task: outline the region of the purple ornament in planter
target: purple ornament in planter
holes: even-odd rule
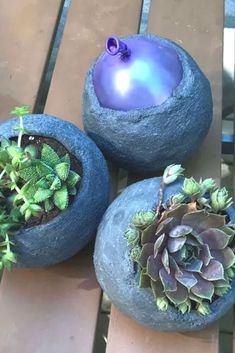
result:
[[[146,108],[152,106],[158,106],[171,96],[173,91],[178,85],[182,78],[183,71],[181,63],[175,50],[160,43],[160,41],[156,43],[147,38],[143,38],[140,42],[139,37],[132,39],[126,39],[125,43],[114,37],[108,37],[106,44],[106,52],[98,61],[94,69],[93,78],[94,86],[97,97],[102,107],[125,111],[138,108]]]
[[[191,56],[174,42],[154,35],[131,35],[120,40],[115,37],[108,37],[106,44],[106,49],[88,71],[85,83],[83,102],[83,116],[85,130],[103,152],[106,157],[117,163],[120,167],[137,172],[146,172],[160,170],[173,163],[181,163],[190,157],[200,146],[208,131],[212,117],[212,99],[210,83]]]

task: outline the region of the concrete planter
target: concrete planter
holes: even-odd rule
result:
[[[47,223],[30,228],[24,229],[16,233],[13,240],[15,244],[15,250],[17,254],[17,266],[26,267],[38,267],[51,265],[62,261],[74,255],[88,243],[95,234],[96,229],[103,214],[108,204],[109,184],[108,172],[105,161],[100,151],[90,139],[79,129],[74,125],[70,123],[54,117],[46,115],[30,115],[24,117],[24,127],[31,132],[32,135],[39,135],[54,138],[65,146],[67,150],[77,158],[81,162],[83,170],[83,174],[79,190],[74,201],[70,204],[69,208]],[[6,137],[12,137],[18,133],[12,129],[18,124],[18,120],[14,118],[0,125],[0,134]]]
[[[177,311],[172,307],[168,310],[164,312],[157,309],[152,292],[147,289],[139,289],[138,282],[139,273],[134,271],[133,263],[129,257],[129,251],[124,233],[130,223],[131,219],[136,212],[142,210],[148,210],[155,206],[157,190],[160,184],[160,178],[152,178],[134,184],[128,187],[110,206],[106,212],[99,227],[96,242],[94,260],[97,277],[100,284],[111,300],[121,311],[144,326],[161,331],[191,331],[203,329],[214,321],[219,319],[229,308],[235,302],[235,281],[232,282],[232,289],[224,296],[216,300],[210,305],[211,313],[205,317],[194,310],[184,315]],[[178,182],[166,188],[164,199],[165,202],[174,194],[179,192],[182,184]],[[230,218],[235,218],[235,210],[231,208],[228,211]]]
[[[142,109],[134,109],[127,111],[112,110],[108,108],[104,108],[100,105],[95,93],[93,82],[93,76],[94,64],[90,69],[87,74],[84,91],[83,112],[85,130],[103,152],[106,157],[112,160],[120,166],[126,169],[140,172],[160,170],[173,163],[180,163],[190,157],[198,148],[201,144],[207,133],[212,119],[212,99],[210,86],[209,82],[190,55],[175,43],[165,39],[151,35],[147,35],[147,38],[161,42],[163,46],[168,46],[175,49],[182,64],[183,72],[183,77],[179,84],[168,99],[160,105]],[[126,38],[135,38],[136,36]]]

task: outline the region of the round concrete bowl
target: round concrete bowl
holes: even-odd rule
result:
[[[190,157],[200,146],[208,131],[212,117],[212,99],[210,85],[208,80],[202,72],[189,54],[176,44],[166,39],[147,34],[147,38],[162,42],[163,45],[168,46],[175,49],[182,64],[183,72],[183,77],[179,84],[168,99],[160,105],[142,109],[134,109],[127,111],[114,110],[102,107],[99,102],[95,93],[93,82],[93,73],[95,62],[88,72],[86,78],[83,99],[83,112],[84,126],[87,133],[96,143],[107,158],[112,160],[120,166],[128,170],[143,172],[162,170],[168,165],[175,163],[180,163]]]
[[[213,302],[210,306],[211,312],[208,316],[204,316],[194,311],[186,314],[182,314],[172,307],[165,312],[157,310],[153,295],[148,289],[139,288],[138,283],[139,273],[134,271],[133,263],[129,257],[129,249],[125,238],[124,233],[130,223],[133,216],[137,211],[152,209],[156,201],[156,196],[160,183],[161,178],[152,178],[134,184],[128,187],[110,206],[107,210],[103,218],[99,227],[95,246],[94,261],[97,278],[101,286],[106,293],[117,308],[132,319],[147,327],[161,331],[188,331],[201,330],[223,315],[235,301],[235,281],[233,281],[231,290],[227,294]],[[181,182],[177,182],[172,185],[167,187],[164,196],[164,203],[174,194],[181,190]],[[235,210],[231,208],[228,211],[231,218],[235,219]]]
[[[74,200],[67,209],[51,220],[47,223],[24,229],[15,234],[13,239],[17,256],[17,266],[24,267],[39,267],[46,266],[58,263],[74,255],[87,244],[95,234],[99,222],[108,205],[109,183],[108,173],[105,161],[102,154],[93,142],[78,128],[73,124],[51,116],[45,115],[29,115],[24,117],[24,126],[33,135],[39,135],[55,139],[65,146],[66,149],[80,161],[83,171],[82,177],[79,190]],[[14,118],[4,123],[0,127],[0,135],[7,137],[13,137],[18,133],[12,129],[18,124],[18,119]]]

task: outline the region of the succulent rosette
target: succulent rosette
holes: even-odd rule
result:
[[[212,179],[207,179],[198,183],[193,178],[185,179],[181,194],[174,196],[168,205],[161,205],[161,199],[167,179],[163,179],[162,186],[159,192],[160,200],[155,211],[141,211],[135,214],[125,234],[127,240],[130,247],[130,257],[139,269],[139,284],[141,288],[150,288],[154,296],[157,307],[161,310],[167,310],[170,304],[183,313],[195,310],[204,315],[209,314],[210,310],[209,304],[227,292],[231,287],[231,282],[235,275],[234,234],[234,225],[226,213],[226,208],[232,204],[226,189],[218,189]]]

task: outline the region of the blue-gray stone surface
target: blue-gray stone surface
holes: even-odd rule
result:
[[[71,123],[48,115],[29,115],[24,117],[24,126],[33,135],[37,135],[44,136],[55,139],[65,146],[65,148],[79,160],[82,165],[83,173],[78,193],[69,207],[47,223],[22,230],[14,235],[13,239],[17,256],[17,266],[26,267],[38,267],[51,265],[62,261],[74,255],[88,243],[94,236],[100,220],[108,205],[109,187],[109,178],[106,163],[102,154],[96,146],[81,130]],[[18,133],[12,128],[19,125],[18,119],[14,118],[4,123],[0,127],[0,135],[7,137],[15,136]]]
[[[153,40],[160,40],[165,45],[175,49],[181,61],[183,69],[183,77],[176,89],[173,92],[172,96],[160,105],[144,109],[134,109],[127,111],[112,110],[108,108],[104,108],[100,105],[95,93],[93,82],[93,75],[94,63],[88,72],[85,83],[83,99],[83,112],[84,126],[87,133],[96,143],[107,158],[112,160],[120,166],[126,169],[141,172],[161,170],[166,166],[173,163],[180,163],[190,157],[200,146],[208,131],[212,117],[212,99],[210,85],[209,81],[189,54],[176,44],[168,40],[151,35],[146,35]]]
[[[98,281],[113,303],[124,313],[141,324],[148,327],[161,331],[190,331],[203,329],[214,321],[220,318],[232,305],[235,300],[235,280],[232,284],[232,288],[227,294],[213,302],[210,306],[211,311],[210,315],[204,316],[194,311],[190,313],[182,314],[172,307],[164,312],[157,309],[152,292],[148,289],[139,288],[138,283],[139,274],[134,272],[133,263],[129,256],[129,251],[124,234],[133,216],[137,211],[144,210],[149,210],[153,208],[157,200],[157,194],[161,178],[152,178],[134,184],[128,187],[108,208],[100,224],[96,240],[94,259],[95,268]],[[180,181],[167,187],[164,196],[164,203],[174,194],[181,190],[182,182]],[[228,211],[231,219],[235,219],[235,211],[231,207]]]

